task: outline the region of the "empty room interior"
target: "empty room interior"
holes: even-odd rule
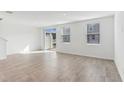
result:
[[[108,11],[0,11],[0,82],[123,82],[124,80],[124,12]]]

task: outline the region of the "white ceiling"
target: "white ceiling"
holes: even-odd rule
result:
[[[52,25],[61,24],[74,21],[84,20],[88,19],[101,17],[105,16],[114,15],[114,12],[110,11],[65,11],[67,12],[63,11],[15,11],[11,14],[9,14],[3,11],[1,11],[0,14],[0,18],[3,18],[3,20],[1,21],[0,22],[5,22],[19,24],[21,24],[35,26],[47,26]]]

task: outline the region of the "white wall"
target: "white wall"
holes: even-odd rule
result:
[[[45,47],[45,34],[43,30],[43,28],[41,28],[41,49],[43,49],[44,51]]]
[[[71,43],[65,43],[61,42],[61,29],[63,25],[61,25],[55,26],[58,28],[57,35],[57,51],[61,52],[74,54],[88,56],[101,58],[108,59],[114,59],[114,18],[113,16],[109,17],[111,16],[108,17],[100,18],[88,20],[86,21],[87,20],[80,22],[65,24],[64,25],[66,26],[70,26],[71,30]],[[87,24],[89,24],[90,23],[100,23],[100,44],[98,45],[88,45],[86,39]]]
[[[124,12],[117,12],[115,15],[115,62],[117,66],[118,69],[123,81],[124,81]]]
[[[41,41],[40,35],[41,33],[39,28],[22,25],[14,24],[1,23],[0,26],[0,36],[1,36],[7,40],[8,40],[7,45],[7,54],[12,54],[16,53],[25,52],[23,51],[27,52],[31,50],[36,50],[41,48],[41,43],[40,39]]]
[[[7,41],[1,37],[0,38],[0,60],[7,58],[6,57],[6,43]]]

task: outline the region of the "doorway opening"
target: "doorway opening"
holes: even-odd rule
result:
[[[56,28],[51,28],[49,29],[45,29],[45,50],[56,50]]]

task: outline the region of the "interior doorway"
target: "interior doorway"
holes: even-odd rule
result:
[[[56,48],[56,29],[54,28],[50,29],[45,29],[45,49],[48,50],[55,50]]]

